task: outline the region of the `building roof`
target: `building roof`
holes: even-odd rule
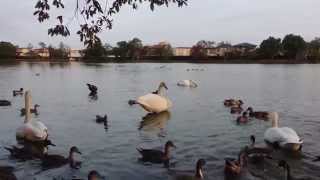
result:
[[[253,49],[257,47],[257,45],[249,43],[241,43],[233,46],[237,48],[242,48]]]

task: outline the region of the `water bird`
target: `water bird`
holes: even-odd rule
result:
[[[97,180],[101,178],[101,175],[97,172],[99,171],[93,170],[91,170],[88,175],[88,180]]]
[[[75,169],[79,169],[81,165],[81,162],[75,160],[74,155],[74,153],[82,154],[76,146],[74,146],[70,148],[69,155],[70,156],[66,157],[59,155],[50,154],[46,154],[41,158],[42,162],[41,164],[44,169],[49,169],[56,168],[60,167],[69,163],[70,167]]]
[[[23,95],[24,91],[23,93],[24,89],[22,88],[19,89],[21,90],[13,90],[13,96],[22,95]]]
[[[249,117],[253,117],[257,119],[266,120],[270,119],[270,115],[271,117],[272,115],[271,116],[272,112],[262,111],[253,111],[253,108],[252,107],[248,107],[248,109],[246,110],[249,114]]]
[[[197,83],[192,80],[182,80],[178,81],[177,85],[180,86],[185,87],[189,87],[194,88],[198,87]]]
[[[238,117],[236,121],[238,122],[236,123],[247,123],[249,119],[246,112],[243,112],[241,116]]]
[[[276,146],[278,146],[284,149],[292,151],[297,151],[301,149],[302,148],[302,144],[303,142],[296,132],[296,131],[291,128],[287,127],[278,127],[278,122],[279,116],[277,112],[274,112],[270,115],[272,123],[272,127],[267,129],[264,134],[264,138],[266,142],[270,143]]]
[[[0,106],[11,106],[11,102],[7,100],[0,100]]]
[[[23,125],[17,129],[16,134],[17,139],[27,140],[32,142],[37,141],[43,141],[48,139],[48,129],[42,122],[33,120],[31,118],[30,106],[31,104],[31,95],[30,91],[27,91],[25,94],[25,105],[26,113],[25,120]]]
[[[153,149],[149,149],[137,148],[137,150],[142,156],[141,160],[145,162],[158,163],[163,163],[167,166],[169,165],[170,151],[171,148],[176,148],[172,141],[167,141],[164,148],[164,151]]]
[[[105,114],[104,116],[96,115],[96,122],[98,123],[102,123],[107,124],[107,115]]]
[[[235,106],[239,106],[243,105],[243,101],[239,99],[225,99],[224,101],[224,105],[227,107]]]
[[[230,108],[230,113],[233,114],[239,114],[243,111],[243,107],[242,109],[241,104],[236,104],[238,105],[232,105]]]
[[[320,161],[320,156],[317,156],[316,159],[313,160],[313,162],[315,162]]]
[[[265,147],[256,147],[255,143],[255,139],[256,139],[254,135],[251,135],[250,138],[251,145],[244,148],[244,150],[247,156],[247,159],[251,161],[253,163],[260,163],[264,161],[266,159],[264,158],[272,159],[271,154],[273,151],[272,149]]]
[[[98,89],[97,86],[87,83],[88,88],[92,94],[97,94]]]
[[[10,166],[0,166],[0,179],[3,180],[17,180],[17,178],[14,174],[14,172],[13,174],[14,168]]]
[[[35,107],[30,109],[30,113],[32,113],[38,115],[39,114],[38,111],[38,107],[39,109],[40,105],[36,104],[33,106]],[[20,111],[22,116],[24,116],[26,113],[26,109],[25,108],[21,108]]]
[[[166,111],[172,106],[172,102],[165,96],[165,90],[167,90],[168,89],[165,83],[161,81],[156,92],[154,93],[150,93],[146,95],[138,97],[138,99],[136,100],[129,100],[129,105],[139,104],[140,106],[148,112],[151,113],[159,113],[165,111]]]
[[[289,165],[285,160],[282,160],[278,161],[278,167],[283,168],[285,172],[285,179],[283,180],[311,180],[311,178],[296,178],[291,175],[291,170]]]
[[[180,180],[184,180],[188,179],[197,180],[204,179],[203,168],[205,166],[206,162],[204,159],[199,159],[196,164],[195,172],[192,172],[193,174],[192,176],[190,171],[186,172],[188,171],[178,171],[170,169],[169,170],[170,173],[174,173],[175,177],[175,179]]]
[[[241,174],[241,171],[245,163],[246,159],[247,156],[245,151],[243,150],[242,149],[238,155],[238,159],[230,158],[225,158],[225,165],[224,172],[226,177],[233,177],[237,176]]]

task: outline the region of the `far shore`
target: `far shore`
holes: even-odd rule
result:
[[[93,59],[95,58],[89,59],[82,59],[75,61],[70,61],[66,59],[15,59],[14,62],[56,62],[61,63],[68,62],[72,62],[95,63],[191,63],[198,64],[196,63],[209,64],[319,64],[319,62],[314,62],[307,60],[285,59],[220,59],[208,58],[204,59],[188,58],[183,59],[181,56],[180,58],[164,59],[159,58],[145,59],[134,60],[130,59],[125,59],[107,58]],[[9,62],[13,62],[13,59],[9,59],[2,62],[8,63]]]

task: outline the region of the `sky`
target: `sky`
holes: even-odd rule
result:
[[[129,40],[135,37],[140,38],[144,44],[154,44],[161,41],[166,41],[171,43],[174,47],[183,46],[191,46],[199,40],[208,40],[218,42],[223,41],[227,41],[234,44],[246,42],[258,44],[264,39],[270,36],[279,37],[281,38],[290,33],[299,34],[309,41],[316,37],[320,37],[320,0],[189,0],[188,6],[181,8],[177,8],[173,3],[169,8],[163,7],[157,7],[153,12],[146,6],[141,6],[135,11],[129,8],[123,8],[114,18],[113,30],[106,30],[99,34],[103,42],[107,42],[113,45],[122,40]],[[66,38],[60,37],[48,37],[47,30],[55,21],[40,24],[33,15],[36,0],[1,0],[0,13],[0,41],[9,41],[21,47],[26,47],[28,43],[32,43],[36,47],[40,41],[50,44],[57,45],[61,41],[73,48],[82,48],[83,46],[75,32],[80,28],[76,20],[70,22],[69,27],[71,31],[71,36]],[[72,17],[72,15],[76,0],[64,0],[66,8],[62,11],[52,11],[52,18],[62,13],[67,17],[64,18]]]

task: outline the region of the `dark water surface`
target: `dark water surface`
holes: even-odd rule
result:
[[[13,165],[16,169],[15,173],[21,179],[44,179],[63,178],[67,179],[73,176],[85,178],[89,170],[96,169],[108,179],[149,179],[171,179],[172,177],[162,165],[147,165],[137,161],[140,156],[136,150],[138,146],[149,147],[160,147],[168,140],[172,140],[178,148],[172,153],[175,169],[192,170],[197,159],[202,157],[208,161],[205,170],[206,179],[220,180],[224,178],[223,170],[225,157],[235,157],[241,148],[249,143],[248,137],[252,134],[256,135],[259,146],[264,146],[263,135],[266,129],[271,126],[270,122],[256,120],[240,126],[235,123],[235,116],[229,114],[229,110],[223,106],[222,101],[229,97],[242,98],[245,103],[245,107],[249,105],[258,110],[278,111],[280,115],[280,125],[294,128],[304,140],[303,153],[295,155],[278,152],[275,157],[287,160],[291,166],[292,174],[296,177],[309,177],[316,180],[320,180],[320,162],[312,162],[313,157],[320,154],[320,65],[252,65],[178,64],[89,64],[73,63],[69,64],[29,63],[0,66],[0,99],[8,99],[12,101],[12,107],[0,107],[0,147],[7,146],[16,144],[15,135],[16,128],[24,122],[18,110],[24,105],[23,97],[12,97],[12,90],[20,88],[30,89],[33,97],[33,103],[40,104],[40,115],[33,118],[40,120],[46,124],[49,129],[50,138],[58,146],[49,149],[50,153],[67,155],[70,147],[75,144],[84,153],[80,157],[84,164],[80,170],[71,170],[68,166],[41,172],[40,161],[36,160],[21,162],[9,158],[9,154],[4,149],[0,148],[0,165]],[[142,118],[147,113],[139,106],[131,107],[127,104],[128,100],[145,94],[155,89],[160,81],[165,81],[169,87],[168,96],[173,101],[173,106],[169,113],[163,113],[158,116],[151,117],[145,126],[141,127]],[[276,162],[270,161],[261,168],[250,166],[240,179],[257,179],[280,180],[284,178],[282,170],[276,167]],[[199,83],[199,87],[195,89],[177,87],[176,82],[182,79],[192,79]],[[89,99],[86,82],[92,82],[99,87],[98,100]],[[94,123],[95,114],[105,114],[109,115],[109,127],[106,131],[102,125]],[[193,68],[198,70],[186,71]]]

